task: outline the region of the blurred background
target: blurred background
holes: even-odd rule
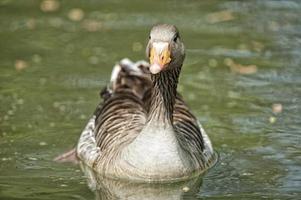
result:
[[[301,2],[296,0],[249,0],[244,1],[206,0],[199,1],[189,0],[182,1],[172,0],[163,1],[117,0],[0,0],[0,177],[0,199],[95,199],[94,195],[88,188],[84,177],[78,166],[54,163],[52,159],[59,154],[74,147],[81,131],[99,101],[99,91],[108,81],[113,65],[122,58],[127,57],[135,61],[145,59],[144,49],[151,26],[156,23],[172,23],[178,27],[186,47],[186,58],[180,80],[179,89],[211,138],[214,146],[220,157],[218,164],[203,177],[203,182],[199,190],[187,198],[195,199],[297,199],[301,194],[301,101]]]

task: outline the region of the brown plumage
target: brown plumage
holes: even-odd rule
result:
[[[183,45],[180,40],[178,31],[173,25],[156,25],[152,30],[146,54],[151,58],[151,65],[143,61],[134,63],[126,58],[114,67],[110,84],[100,93],[103,100],[99,105],[88,123],[81,136],[77,148],[77,155],[81,161],[103,175],[116,178],[123,178],[144,181],[157,181],[176,180],[188,178],[193,173],[198,174],[212,165],[216,159],[209,138],[199,124],[196,117],[192,114],[181,96],[176,91],[180,72],[185,55]],[[170,58],[165,57],[170,55]]]

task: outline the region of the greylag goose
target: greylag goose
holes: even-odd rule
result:
[[[76,150],[77,157],[83,164],[106,177],[118,179],[126,179],[147,182],[179,181],[198,175],[213,165],[217,161],[209,138],[194,115],[190,112],[184,101],[177,91],[178,79],[185,56],[184,46],[176,26],[165,24],[155,25],[151,30],[146,50],[150,64],[144,61],[134,63],[127,59],[123,60],[113,68],[110,84],[100,93],[104,101],[99,104],[80,136]]]

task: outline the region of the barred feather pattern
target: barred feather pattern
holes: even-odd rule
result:
[[[151,89],[151,98],[149,107],[148,120],[148,121],[155,120],[163,121],[163,123],[173,123],[173,115],[175,100],[178,78],[180,71],[181,67],[171,70],[163,71],[163,72],[156,74],[152,75],[151,77],[153,84],[152,88]],[[164,121],[167,119],[169,121]]]
[[[116,71],[110,85],[102,91],[103,102],[99,104],[88,124],[82,133],[77,148],[78,157],[86,164],[99,172],[105,172],[110,170],[116,161],[123,148],[131,143],[139,134],[145,124],[151,120],[169,120],[165,123],[172,123],[179,143],[184,150],[188,153],[193,161],[197,170],[204,170],[213,165],[216,160],[209,138],[194,115],[190,112],[188,107],[182,98],[176,91],[179,75],[181,67],[176,68],[150,76],[147,72],[148,65],[144,63],[133,63],[129,60],[123,61],[113,69]],[[116,67],[120,69],[115,70]]]
[[[129,91],[124,92],[120,92],[114,93],[103,105],[99,114],[96,118],[95,122],[96,126],[94,131],[97,145],[102,153],[102,154],[96,161],[93,166],[93,168],[102,169],[101,171],[108,171],[110,166],[113,166],[114,161],[116,160],[122,148],[132,142],[140,132],[144,125],[146,121],[146,114],[145,110],[143,106],[143,102]]]
[[[209,146],[207,143],[211,141],[210,140],[194,115],[190,111],[185,103],[178,93],[176,100],[175,107],[175,111],[173,114],[173,122],[174,128],[177,134],[178,140],[183,149],[185,149],[187,153],[188,151],[197,168],[202,169],[207,169],[213,163],[210,163],[214,160],[213,155],[213,151],[210,142]]]
[[[204,137],[210,142],[209,138],[199,124],[197,119],[190,111],[180,94],[176,91],[178,82],[178,78],[181,70],[181,66],[151,76],[153,84],[152,91],[151,99],[148,116],[148,121],[153,119],[163,121],[167,119],[173,124],[178,141],[181,146],[191,157],[196,168],[203,170],[210,166],[212,161],[214,161],[212,147],[209,151],[204,151],[206,147],[204,141]],[[211,148],[211,142],[210,145]]]

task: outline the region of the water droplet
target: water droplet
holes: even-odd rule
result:
[[[60,3],[58,1],[54,0],[45,0],[43,1],[42,1],[40,5],[40,9],[44,12],[53,12],[59,9],[60,5]]]
[[[35,161],[39,160],[38,159],[34,157],[29,157],[28,160]]]
[[[63,184],[59,185],[62,187],[67,187],[69,185]]]
[[[272,110],[274,114],[276,114],[281,113],[283,109],[282,104],[278,103],[276,103],[272,105]]]
[[[186,186],[181,189],[185,192],[187,192],[191,189],[190,188]]]
[[[270,123],[272,124],[276,122],[277,118],[275,117],[270,117],[269,120]]]
[[[84,15],[84,14],[83,10],[82,10],[78,8],[73,8],[75,9],[71,9],[68,14],[68,18],[73,21],[79,21],[83,19]]]
[[[46,142],[42,141],[38,144],[41,146],[46,146],[48,144]]]
[[[15,63],[15,68],[17,71],[21,71],[28,67],[28,65],[26,61],[22,60],[16,60]]]

